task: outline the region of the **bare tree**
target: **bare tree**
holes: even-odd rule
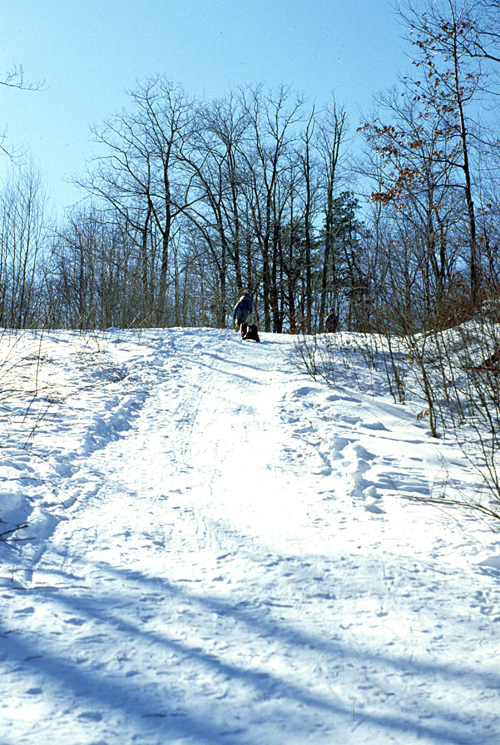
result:
[[[37,83],[26,81],[23,66],[17,65],[7,72],[0,76],[0,86],[9,89],[13,88],[20,90],[37,91],[43,89],[43,82],[37,82]],[[7,132],[6,129],[0,134],[0,152],[12,159],[15,157],[15,153],[5,143],[7,136]]]
[[[136,108],[133,113],[124,112],[93,131],[97,141],[105,150],[105,154],[97,157],[88,178],[82,184],[86,189],[109,205],[114,220],[118,215],[130,236],[137,244],[141,254],[143,290],[143,316],[155,324],[163,324],[165,320],[165,297],[168,281],[170,243],[175,233],[175,222],[184,209],[184,192],[179,165],[186,135],[191,125],[192,105],[181,87],[172,84],[160,76],[140,85],[130,94]]]
[[[213,295],[212,303],[216,308],[217,325],[223,327],[225,323],[227,300],[227,285],[231,266],[234,273],[237,292],[241,292],[243,284],[242,249],[248,218],[245,194],[247,179],[241,153],[244,148],[249,120],[233,93],[226,98],[199,107],[195,126],[189,141],[189,147],[184,150],[187,180],[189,184],[186,214],[195,226],[208,250],[210,261],[216,268],[217,282]],[[247,272],[246,286],[252,291],[251,271]]]
[[[445,123],[440,116],[427,117],[410,91],[403,89],[403,96],[396,89],[378,96],[376,115],[361,128],[371,149],[382,166],[381,179],[371,196],[373,201],[380,204],[396,225],[413,235],[409,243],[402,239],[401,246],[413,244],[415,258],[420,265],[422,290],[431,304],[439,302],[451,277],[454,253],[449,244],[450,225],[460,211],[452,178],[452,161],[457,157],[458,145],[447,137]],[[407,225],[402,228],[402,221]]]
[[[480,65],[471,65],[471,55],[482,37],[478,19],[472,12],[475,3],[467,0],[442,0],[436,3],[426,0],[424,9],[410,1],[405,4],[402,15],[409,28],[413,45],[418,54],[412,62],[423,75],[407,79],[407,84],[422,107],[425,116],[438,118],[443,121],[443,136],[459,145],[457,157],[450,157],[448,152],[441,159],[450,163],[462,176],[462,186],[466,208],[469,237],[469,265],[471,298],[473,303],[480,301],[480,287],[481,279],[476,210],[473,191],[472,152],[477,137],[474,123],[467,114],[467,109],[485,87],[484,72]]]
[[[338,310],[338,284],[337,269],[335,262],[334,242],[336,235],[334,200],[342,178],[340,171],[342,148],[346,136],[347,122],[347,112],[333,100],[332,104],[326,107],[321,119],[317,122],[316,147],[320,160],[322,173],[321,178],[325,227],[324,250],[321,274],[320,297],[320,319],[325,318],[328,298],[329,277],[331,277],[331,301]]]
[[[56,236],[49,261],[45,267],[45,279],[44,290],[48,308],[47,322],[50,326],[61,325],[82,329],[108,327],[112,325],[129,326],[137,323],[141,292],[139,264],[136,248],[125,232],[99,212],[94,206],[71,211]]]
[[[0,316],[2,325],[17,328],[24,328],[34,321],[38,312],[37,272],[40,255],[48,240],[49,226],[46,211],[46,192],[42,177],[30,161],[12,171],[10,178],[0,195]]]
[[[273,327],[275,331],[279,330],[281,325],[276,279],[273,275],[276,270],[279,255],[280,219],[288,193],[285,188],[280,189],[280,179],[288,164],[287,156],[298,136],[296,125],[302,120],[304,103],[303,98],[292,93],[291,89],[281,86],[275,91],[265,92],[261,86],[243,91],[243,100],[252,131],[252,148],[244,154],[251,187],[251,199],[250,208],[252,212],[253,228],[260,248],[262,263],[262,290],[264,310],[264,326],[267,331],[271,331],[271,315],[273,319]]]

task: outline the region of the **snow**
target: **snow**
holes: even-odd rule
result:
[[[312,379],[293,362],[295,338],[262,333],[262,343],[243,342],[231,331],[204,329],[112,330],[89,336],[72,332],[5,334],[0,342],[1,425],[0,562],[0,744],[5,745],[327,745],[498,744],[500,740],[498,644],[500,640],[500,548],[497,534],[470,510],[457,507],[440,508],[412,498],[473,494],[481,488],[479,477],[455,441],[432,439],[416,405],[395,405],[382,384],[362,364],[332,387]]]

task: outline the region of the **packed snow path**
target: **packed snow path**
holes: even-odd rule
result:
[[[387,745],[433,744],[496,745],[500,742],[500,576],[497,537],[462,511],[446,512],[404,498],[432,494],[448,476],[473,489],[474,477],[456,445],[434,442],[412,411],[342,384],[332,389],[310,379],[290,364],[291,339],[263,334],[262,344],[241,342],[232,331],[167,330],[160,332],[109,332],[100,352],[117,370],[115,383],[82,391],[69,399],[39,425],[32,448],[45,457],[14,462],[17,469],[45,469],[42,482],[31,486],[33,541],[2,553],[0,656],[0,743],[4,745]],[[62,342],[53,344],[61,367]]]

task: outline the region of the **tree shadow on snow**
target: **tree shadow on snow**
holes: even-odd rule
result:
[[[69,590],[33,589],[29,600],[53,603],[54,617],[60,618],[67,612],[67,623],[79,626],[76,649],[69,646],[73,637],[62,643],[57,654],[51,651],[57,645],[44,642],[44,635],[50,636],[50,629],[41,629],[39,636],[8,629],[0,637],[0,657],[21,661],[53,684],[64,687],[90,715],[94,712],[96,722],[114,712],[129,723],[127,729],[153,731],[164,736],[194,738],[199,745],[247,744],[256,724],[252,719],[253,703],[266,699],[268,716],[287,714],[287,731],[311,736],[310,723],[315,718],[327,726],[336,722],[349,729],[364,725],[393,734],[470,745],[471,735],[480,736],[482,745],[495,745],[499,733],[466,731],[472,717],[459,693],[453,710],[443,702],[426,700],[427,714],[425,721],[419,721],[419,711],[402,713],[397,691],[389,714],[370,712],[363,708],[354,716],[352,698],[339,680],[340,693],[311,691],[310,677],[302,681],[250,657],[242,663],[233,661],[246,655],[237,645],[264,639],[272,641],[271,654],[276,654],[275,644],[285,652],[278,667],[281,671],[297,655],[313,653],[333,664],[337,661],[339,670],[362,668],[369,663],[374,669],[419,678],[416,687],[435,675],[452,683],[464,675],[474,675],[476,685],[482,676],[465,665],[410,660],[388,651],[383,654],[354,648],[352,643],[306,632],[270,611],[265,602],[220,596],[212,589],[198,592],[180,582],[171,583],[163,578],[147,576],[137,570],[119,569],[100,561],[92,567],[107,579],[109,589],[104,600],[88,590],[74,596]],[[87,644],[101,645],[107,660],[82,660]],[[230,688],[220,699],[196,687],[198,678],[202,688],[211,682]],[[216,623],[225,627],[216,631],[215,636],[222,634],[227,648],[211,648],[209,631]],[[137,660],[128,659],[127,668],[112,664],[114,652],[132,655],[137,647]],[[488,689],[500,686],[500,675],[486,675],[482,684]],[[181,638],[195,636],[198,628],[207,630],[202,640]],[[146,652],[151,656],[142,670],[140,658]],[[248,709],[238,713],[237,708],[247,697]],[[131,598],[140,598],[140,605],[131,605]]]

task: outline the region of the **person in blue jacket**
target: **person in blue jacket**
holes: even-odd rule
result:
[[[253,302],[248,292],[245,292],[236,304],[234,308],[233,319],[233,323],[238,324],[237,330],[244,324],[248,323],[248,320],[253,310]]]
[[[338,330],[339,320],[334,308],[331,308],[326,319],[325,324],[325,328],[327,333],[333,333]]]

